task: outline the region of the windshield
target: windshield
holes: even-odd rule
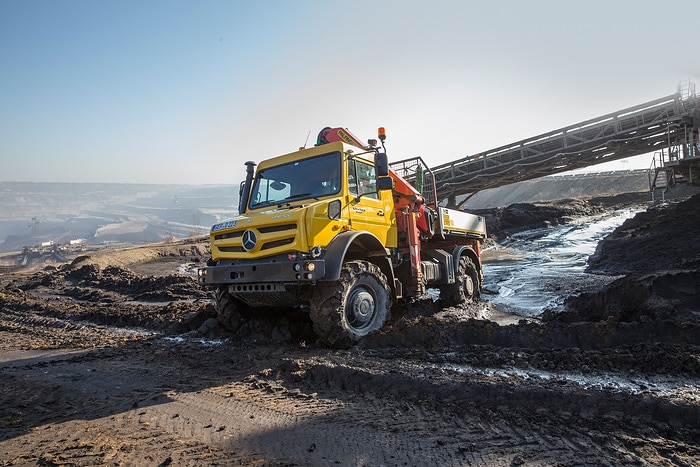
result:
[[[279,205],[306,198],[316,198],[339,193],[341,184],[341,156],[339,152],[335,152],[264,169],[258,171],[254,181],[249,205],[250,209],[254,209],[271,205]]]

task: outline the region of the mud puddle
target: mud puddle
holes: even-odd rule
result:
[[[167,337],[163,337],[162,340],[169,343],[176,344],[195,343],[200,345],[204,347],[219,347],[224,345],[228,342],[223,339],[210,339],[191,337],[180,335],[181,336]]]
[[[538,228],[514,234],[497,246],[486,250],[484,256],[484,298],[496,306],[514,314],[527,317],[536,317],[546,309],[560,307],[567,296],[578,291],[612,282],[616,277],[584,273],[588,258],[595,250],[597,243],[627,219],[632,217],[639,211],[631,208],[616,211],[608,215],[579,218],[570,223],[549,228]]]
[[[577,372],[553,372],[536,369],[525,369],[513,367],[489,368],[478,368],[467,365],[444,364],[436,367],[444,370],[466,375],[476,375],[506,378],[512,382],[529,380],[544,384],[553,385],[571,384],[585,390],[602,390],[613,393],[623,393],[633,395],[647,395],[657,397],[673,398],[675,397],[700,402],[700,390],[696,385],[696,380],[687,378],[659,377],[630,377],[626,375],[611,373],[588,375]]]

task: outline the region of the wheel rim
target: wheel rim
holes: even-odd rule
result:
[[[472,297],[474,293],[474,283],[471,277],[467,274],[466,273],[464,280],[464,291],[466,298]]]
[[[376,309],[376,303],[374,295],[368,289],[362,288],[355,288],[349,296],[345,310],[346,320],[349,326],[357,330],[361,330],[371,325],[375,315]]]

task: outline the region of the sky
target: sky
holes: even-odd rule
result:
[[[380,0],[326,1],[308,0],[146,0],[0,0],[0,181],[236,184],[245,177],[244,163],[280,155],[314,143],[317,134],[324,126],[343,126],[364,141],[375,136],[379,125],[387,129],[386,149],[390,161],[419,156],[434,166],[675,93],[680,82],[700,83],[700,52],[697,39],[698,2],[682,0],[667,4],[624,0],[554,1]],[[616,164],[613,168],[649,167],[649,161]]]

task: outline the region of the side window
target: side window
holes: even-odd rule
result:
[[[350,167],[351,168],[349,176],[349,190],[352,195],[363,195],[371,198],[378,199],[378,195],[376,187],[376,179],[375,166],[358,160],[354,160]]]

